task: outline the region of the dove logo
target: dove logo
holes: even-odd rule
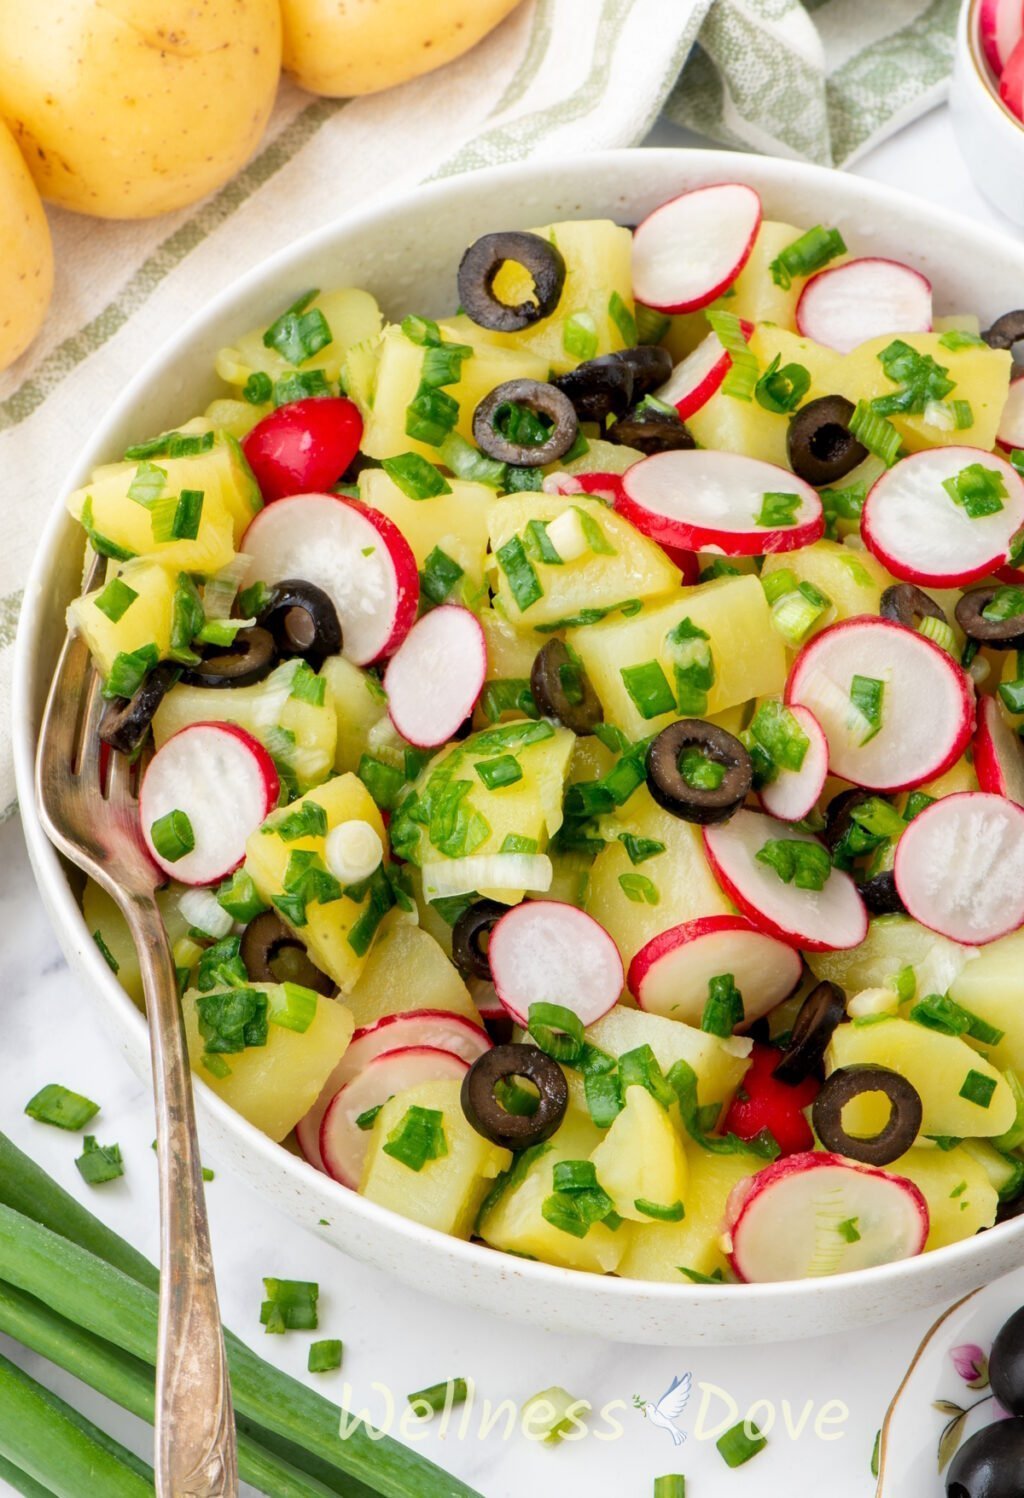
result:
[[[651,1424],[665,1430],[670,1436],[674,1445],[679,1446],[686,1440],[686,1434],[677,1424],[687,1406],[691,1395],[692,1375],[687,1372],[673,1380],[656,1404],[633,1395],[633,1403]]]

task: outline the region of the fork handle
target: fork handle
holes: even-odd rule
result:
[[[211,1250],[185,1035],[172,952],[155,900],[146,895],[127,899],[125,912],[138,949],[149,1020],[157,1130],[160,1191],[161,1265],[155,1430],[156,1450],[156,1491],[160,1498],[236,1498],[238,1487],[235,1424]]]

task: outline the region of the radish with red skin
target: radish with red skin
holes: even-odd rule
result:
[[[245,585],[260,581],[270,584],[285,578],[299,578],[323,589],[334,603],[343,632],[342,653],[356,665],[367,665],[395,651],[415,621],[419,596],[418,572],[414,554],[398,527],[385,515],[352,498],[326,494],[291,495],[266,506],[254,519],[243,536],[240,551],[250,558]]]
[[[682,586],[695,586],[700,581],[700,562],[698,556],[693,552],[659,542],[668,559],[680,570]]]
[[[1024,807],[1024,747],[1019,736],[1007,722],[995,696],[984,695],[979,698],[978,713],[978,724],[973,746],[974,766],[980,790],[1002,796]]]
[[[355,1032],[347,1050],[326,1082],[316,1103],[296,1126],[296,1139],[307,1162],[321,1170],[326,1170],[320,1151],[319,1138],[323,1117],[332,1100],[341,1088],[354,1079],[375,1057],[390,1051],[424,1047],[449,1052],[470,1064],[492,1045],[482,1028],[462,1016],[442,1010],[414,1010],[385,1016]]]
[[[472,711],[486,679],[487,659],[485,636],[476,614],[458,605],[443,605],[433,609],[417,621],[389,661],[382,681],[389,700],[389,716],[397,731],[412,745],[427,749],[447,743]]]
[[[560,471],[547,475],[542,481],[543,492],[559,495],[569,495],[583,493],[594,495],[614,503],[621,492],[622,474],[596,471],[576,474]]]
[[[763,786],[759,793],[761,804],[768,813],[784,821],[799,821],[807,817],[817,804],[825,784],[829,768],[828,745],[824,731],[812,712],[804,706],[792,706],[788,709],[809,741],[802,764],[797,771],[779,765],[776,778]]]
[[[808,1077],[795,1086],[782,1082],[772,1074],[782,1054],[775,1046],[755,1044],[751,1056],[751,1063],[721,1125],[723,1133],[732,1133],[742,1140],[753,1140],[766,1129],[777,1143],[783,1157],[814,1149],[814,1133],[803,1110],[812,1105],[821,1085],[815,1077]]]
[[[977,448],[955,445],[927,449],[903,458],[876,481],[864,502],[861,528],[865,544],[894,577],[928,587],[960,587],[987,576],[1007,562],[1014,538],[1024,523],[1024,481],[1009,462],[995,454]],[[1004,492],[999,496],[1000,508],[992,513],[971,516],[943,485],[976,465],[999,478]]]
[[[1024,807],[1000,795],[984,792],[962,792],[940,799],[924,809],[911,822],[897,845],[894,874],[897,890],[909,914],[921,924],[963,945],[982,946],[1024,926]]]
[[[931,1223],[927,1203],[919,1188],[910,1180],[824,1152],[808,1152],[781,1159],[738,1183],[727,1200],[725,1248],[734,1269],[744,1283],[765,1283],[824,1276],[880,1266],[918,1255],[923,1251]]]
[[[925,276],[903,263],[877,256],[850,260],[841,265],[822,270],[808,280],[796,305],[796,324],[800,335],[845,354],[876,336],[930,332],[932,325],[932,286]]]
[[[179,730],[160,747],[145,770],[139,794],[140,822],[148,850],[161,870],[187,885],[213,885],[232,873],[244,861],[246,840],[275,808],[281,788],[274,762],[262,745],[245,730],[230,723],[196,723]],[[175,810],[188,816],[195,847],[175,860],[164,856],[153,843],[152,825]]]
[[[675,367],[669,379],[655,394],[658,399],[675,407],[681,419],[685,420],[703,407],[719,389],[732,366],[732,358],[715,331],[711,331],[698,346]],[[748,343],[754,332],[754,324],[740,319],[740,328]]]
[[[943,774],[961,757],[974,731],[975,698],[973,684],[958,664],[941,648],[926,637],[889,620],[864,616],[842,621],[827,628],[805,645],[792,666],[785,694],[786,705],[809,707],[827,736],[830,772],[865,789],[888,791],[909,790]],[[851,698],[854,676],[882,683],[879,724],[876,733]]]
[[[734,282],[748,260],[763,218],[760,196],[747,185],[724,182],[692,190],[659,206],[640,223],[633,236],[632,277],[635,300],[664,313],[689,312],[708,305]]]
[[[319,1148],[325,1171],[335,1180],[352,1189],[358,1189],[371,1137],[371,1130],[358,1128],[357,1119],[370,1110],[383,1105],[388,1099],[422,1083],[444,1080],[461,1081],[469,1067],[469,1062],[449,1051],[426,1046],[415,1046],[384,1052],[371,1059],[357,1075],[336,1093],[325,1109],[320,1127]]]
[[[713,874],[725,894],[760,930],[794,947],[812,951],[844,950],[861,944],[868,931],[867,913],[852,877],[842,871],[832,868],[821,891],[806,889],[784,882],[774,868],[755,856],[769,841],[790,840],[823,846],[816,837],[760,812],[741,809],[728,821],[702,828],[705,849]]]
[[[262,418],[242,439],[242,448],[266,504],[290,495],[313,493],[329,489],[340,479],[358,450],[363,428],[362,416],[353,402],[343,397],[313,397],[282,405]]]
[[[517,1024],[527,1026],[530,1006],[536,1003],[552,1003],[571,1010],[586,1029],[613,1008],[621,994],[624,982],[622,961],[613,939],[596,920],[573,906],[550,900],[533,900],[511,908],[493,927],[487,949],[496,994]]]
[[[745,556],[792,550],[809,546],[824,534],[824,515],[818,491],[788,470],[761,460],[721,450],[687,449],[652,454],[634,465],[623,475],[623,493],[615,508],[640,530],[662,544],[690,551],[713,550],[726,556]],[[786,507],[787,524],[757,524],[758,516],[770,509],[767,495],[795,496],[796,503]]]
[[[1024,448],[1024,375],[1019,373],[1012,378],[998,426],[996,441],[999,447],[1008,452],[1020,448]]]
[[[999,95],[1001,100],[1017,119],[1024,120],[1024,38],[1017,43],[1006,62],[999,83]]]
[[[1024,3],[1020,0],[981,0],[978,19],[980,41],[987,61],[997,77],[1003,72],[1014,50],[1024,35]]]
[[[770,1012],[791,993],[800,980],[802,964],[798,953],[789,945],[765,934],[742,916],[716,915],[692,920],[657,934],[636,953],[628,969],[627,984],[640,1009],[700,1027],[712,977],[731,974],[744,1002],[743,1026]]]

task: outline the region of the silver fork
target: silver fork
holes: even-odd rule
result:
[[[172,953],[154,895],[160,879],[142,840],[133,768],[122,755],[111,753],[106,786],[102,782],[98,728],[103,706],[101,684],[84,641],[70,636],[63,647],[46,705],[36,756],[36,798],[42,826],[58,850],[110,893],[124,914],[138,951],[147,1004],[157,1125],[160,1188],[161,1266],[155,1431],[157,1493],[163,1498],[235,1498],[238,1487],[234,1417],[209,1238],[187,1051]],[[101,584],[106,559],[97,557],[85,582],[85,592]]]

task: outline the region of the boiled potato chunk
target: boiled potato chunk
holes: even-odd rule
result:
[[[834,982],[850,995],[869,988],[887,987],[895,989],[896,979],[903,968],[910,967],[915,972],[917,996],[947,992],[965,967],[976,958],[976,949],[966,948],[925,928],[907,916],[895,914],[872,918],[864,941],[858,947],[842,951],[805,953],[805,960],[816,978]]]
[[[620,1264],[618,1273],[625,1278],[664,1281],[685,1286],[689,1281],[680,1271],[680,1266],[709,1277],[728,1273],[728,1263],[721,1246],[726,1202],[731,1191],[740,1182],[764,1168],[765,1161],[752,1153],[719,1154],[707,1151],[694,1144],[687,1148],[689,1176],[685,1199],[685,1217],[678,1223],[650,1223],[632,1226],[627,1251]]]
[[[479,1012],[458,972],[432,936],[409,920],[388,916],[359,976],[346,998],[346,1003],[353,1013],[358,1029],[371,1024],[383,1016],[418,1009],[449,1011],[482,1028]]]
[[[360,496],[366,504],[388,516],[398,526],[411,548],[421,573],[432,551],[439,549],[462,568],[463,575],[455,581],[447,598],[431,597],[430,602],[448,601],[476,607],[484,595],[484,569],[488,536],[488,508],[495,491],[482,484],[451,478],[447,479],[451,492],[416,501],[405,495],[382,469],[364,469],[359,478]]]
[[[82,911],[87,928],[98,946],[100,939],[116,966],[113,970],[121,986],[138,1007],[145,1009],[144,993],[138,956],[134,940],[119,907],[110,894],[92,880],[86,880],[82,901]],[[186,935],[190,923],[178,908],[179,887],[168,887],[157,892],[156,899],[162,920],[172,946]]]
[[[378,683],[342,655],[327,658],[319,673],[327,682],[327,702],[333,706],[337,725],[337,735],[334,768],[340,772],[357,770],[362,756],[369,751],[369,732],[387,713],[386,699]]]
[[[242,389],[253,372],[261,372],[276,380],[296,371],[320,370],[329,382],[338,381],[350,349],[380,336],[382,320],[378,304],[370,293],[359,288],[343,288],[317,293],[307,306],[306,311],[320,311],[332,335],[331,341],[298,365],[293,365],[277,348],[264,344],[265,327],[252,330],[218,352],[215,363],[217,374],[229,384]]]
[[[928,1205],[930,1224],[929,1234],[925,1244],[926,1252],[972,1237],[977,1232],[994,1224],[999,1197],[984,1168],[963,1145],[947,1151],[927,1146],[916,1146],[886,1167],[886,1173],[911,1180],[920,1189]]]
[[[481,1202],[494,1179],[513,1162],[511,1152],[486,1140],[468,1124],[460,1103],[460,1083],[453,1079],[419,1084],[395,1095],[385,1103],[374,1123],[359,1190],[362,1195],[406,1217],[456,1237],[469,1238]],[[419,1171],[384,1152],[389,1136],[413,1105],[441,1113],[447,1154],[427,1161]]]
[[[1004,1070],[1010,1068],[1024,1077],[1024,931],[1017,931],[983,947],[978,956],[965,966],[950,987],[950,997],[989,1024],[1004,1031],[1003,1039],[993,1046],[985,1046],[984,1051],[994,1065]]]
[[[50,303],[53,283],[53,252],[48,223],[36,188],[23,158],[7,128],[0,122],[0,370],[7,368],[30,344],[40,328]]]
[[[699,1105],[720,1104],[724,1113],[748,1068],[752,1042],[744,1037],[721,1038],[696,1029],[683,1022],[618,1005],[585,1032],[588,1042],[615,1058],[645,1044],[649,1045],[663,1072],[667,1074],[676,1061],[684,1060],[696,1074]],[[570,1071],[568,1075],[571,1102],[585,1114],[587,1110],[580,1072]]]
[[[869,553],[832,540],[822,539],[808,547],[785,553],[775,553],[766,557],[761,576],[767,577],[784,570],[791,572],[797,583],[809,582],[831,601],[833,608],[818,619],[808,633],[809,638],[834,622],[864,614],[878,614],[881,594],[894,581],[882,565]]]
[[[652,1222],[652,1215],[638,1207],[637,1202],[646,1202],[670,1209],[684,1200],[687,1181],[687,1162],[681,1141],[667,1111],[644,1086],[635,1085],[626,1089],[624,1106],[591,1156],[598,1181],[611,1198],[617,1213],[628,1220],[643,1223]]]
[[[178,575],[177,570],[140,556],[126,563],[118,571],[119,584],[135,593],[119,617],[110,618],[109,608],[116,614],[128,595],[111,593],[109,584],[73,600],[67,611],[68,628],[84,639],[101,674],[106,678],[118,653],[131,653],[147,645],[155,645],[159,661],[169,655],[173,611]]]

